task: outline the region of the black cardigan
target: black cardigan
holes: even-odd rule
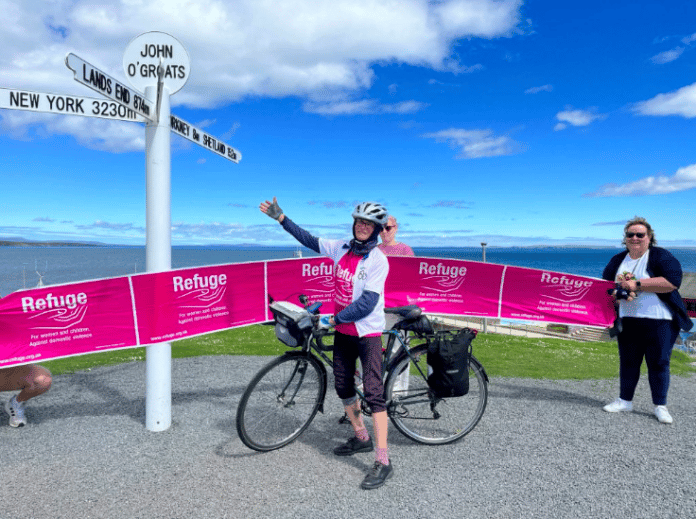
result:
[[[647,270],[650,277],[663,277],[679,289],[682,279],[682,270],[679,262],[668,250],[656,246],[650,247]],[[668,293],[660,293],[656,294],[662,302],[666,304],[672,313],[674,322],[681,329],[687,331],[693,327],[693,323],[689,317],[683,301],[676,289]],[[602,278],[611,282],[615,280],[618,268],[629,251],[625,250],[611,258],[604,270]]]

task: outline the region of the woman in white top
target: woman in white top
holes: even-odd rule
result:
[[[655,234],[650,225],[644,218],[636,217],[625,224],[623,241],[627,250],[614,256],[605,268],[603,274],[604,279],[617,282],[627,293],[618,298],[618,318],[617,323],[620,366],[620,396],[616,401],[605,406],[604,410],[610,412],[632,411],[632,400],[640,375],[640,368],[644,357],[648,370],[648,377],[655,409],[654,414],[661,423],[672,423],[672,418],[666,407],[670,373],[669,368],[671,352],[680,329],[688,330],[693,326],[678,291],[682,278],[682,269],[677,259],[665,249],[656,246]]]

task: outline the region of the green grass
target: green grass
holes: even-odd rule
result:
[[[542,339],[480,333],[474,342],[474,355],[481,361],[490,377],[509,377],[551,379],[610,379],[618,377],[618,350],[615,342],[595,342],[587,343],[551,338]],[[272,356],[279,355],[288,349],[275,338],[273,326],[255,325],[205,335],[172,343],[172,358],[178,358],[213,355],[261,355]],[[145,360],[145,348],[134,348],[85,355],[41,363],[56,375],[127,362]],[[696,360],[675,349],[672,355],[671,374],[681,376],[696,372],[696,367],[691,365]]]

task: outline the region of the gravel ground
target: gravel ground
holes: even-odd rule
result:
[[[492,379],[487,411],[476,429],[457,444],[433,447],[415,444],[392,428],[389,444],[396,474],[383,488],[373,491],[360,491],[359,484],[373,461],[372,453],[337,459],[331,449],[349,436],[350,427],[336,423],[343,412],[335,395],[327,397],[326,415],[319,415],[301,438],[283,449],[263,454],[248,450],[237,437],[234,421],[237,402],[247,382],[267,358],[249,357],[204,357],[173,360],[172,428],[163,432],[149,432],[144,425],[145,364],[132,363],[56,377],[51,391],[31,402],[26,412],[30,423],[20,430],[8,427],[4,412],[0,428],[0,457],[6,473],[0,491],[0,518],[151,518],[357,518],[631,518],[696,518],[696,377],[672,377],[669,408],[676,421],[671,427],[655,421],[645,376],[638,387],[633,413],[615,415],[603,412],[601,407],[617,395],[618,381],[544,381],[520,379]]]

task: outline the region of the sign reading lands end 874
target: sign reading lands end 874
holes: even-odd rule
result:
[[[139,35],[130,42],[125,51],[123,58],[123,65],[126,76],[131,85],[143,93],[146,87],[157,85],[158,77],[157,69],[161,61],[163,68],[163,82],[171,94],[177,92],[184,86],[188,79],[190,71],[190,61],[188,53],[180,42],[172,36],[162,32],[154,31]]]

